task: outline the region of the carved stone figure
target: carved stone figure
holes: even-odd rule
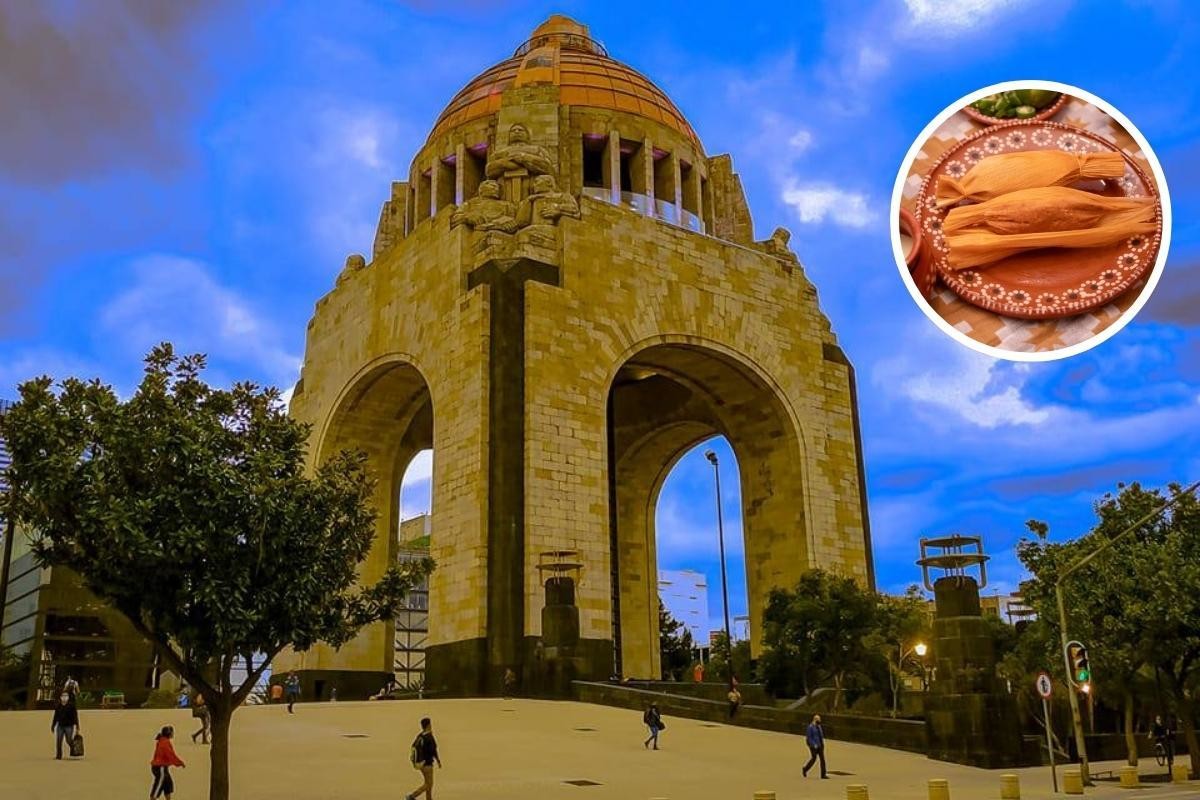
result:
[[[511,171],[525,170],[532,175],[543,175],[553,171],[553,163],[547,150],[541,146],[531,143],[528,130],[522,124],[515,124],[510,127],[506,145],[497,149],[488,160],[485,170],[487,178],[495,178]]]
[[[495,180],[486,180],[480,183],[476,196],[468,200],[453,213],[450,219],[450,226],[464,225],[475,231],[497,231],[510,234],[516,231],[518,226],[515,217],[515,208],[513,204],[500,198],[500,186]]]
[[[791,249],[789,245],[791,233],[785,228],[777,227],[769,239],[758,243],[763,250],[771,255],[795,264],[799,263],[798,257]]]
[[[336,284],[340,284],[348,278],[353,273],[365,269],[366,265],[365,257],[362,254],[354,253],[347,256],[343,269],[336,279]]]
[[[530,195],[522,203],[517,216],[517,222],[520,227],[535,225],[554,225],[563,216],[580,218],[580,211],[577,200],[569,193],[559,190],[553,175],[540,175],[534,179]]]

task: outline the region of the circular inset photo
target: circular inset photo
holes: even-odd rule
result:
[[[1148,142],[1123,114],[1105,101],[1076,87],[1045,81],[1014,81],[987,87],[965,97],[936,116],[911,147],[897,177],[891,207],[893,250],[903,279],[918,305],[946,334],[983,353],[1012,360],[1043,361],[1067,357],[1094,347],[1117,333],[1146,303],[1164,267],[1170,238],[1171,212],[1165,176]]]

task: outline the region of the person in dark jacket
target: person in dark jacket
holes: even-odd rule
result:
[[[286,693],[288,712],[294,713],[293,707],[295,703],[299,701],[300,695],[300,679],[294,671],[288,674],[286,681]]]
[[[423,784],[412,792],[406,795],[406,800],[415,800],[419,795],[424,794],[427,800],[433,800],[433,769],[435,762],[438,768],[442,767],[432,729],[431,719],[427,717],[421,720],[421,731],[413,742],[413,765],[421,771],[423,778]]]
[[[1156,715],[1155,720],[1151,728],[1150,737],[1163,746],[1167,761],[1168,772],[1170,772],[1173,766],[1175,751],[1175,731],[1171,725],[1165,721],[1161,715]]]
[[[203,695],[198,690],[194,693],[191,703],[193,717],[200,721],[201,727],[199,730],[192,734],[192,741],[195,743],[199,737],[203,744],[209,744],[210,739],[211,721],[211,714]]]
[[[820,715],[816,714],[813,718],[806,731],[806,740],[810,753],[810,758],[802,771],[805,778],[816,761],[820,759],[821,779],[828,779],[824,749],[824,735]]]
[[[64,691],[60,696],[60,702],[54,709],[51,729],[55,736],[56,759],[60,761],[63,757],[63,740],[67,742],[69,756],[71,744],[79,730],[79,716],[74,696]]]
[[[653,749],[658,750],[658,736],[660,731],[664,729],[660,712],[656,704],[652,703],[649,708],[645,711],[643,719],[649,730],[650,735],[644,742],[644,747],[648,747],[653,741]]]

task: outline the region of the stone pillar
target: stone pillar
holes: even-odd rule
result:
[[[679,155],[677,151],[673,151],[667,156],[670,160],[670,167],[672,171],[672,176],[674,191],[674,196],[672,200],[680,216],[679,218],[682,222],[683,201],[682,176]]]
[[[929,757],[990,769],[1021,765],[1022,740],[1015,701],[997,677],[994,645],[981,615],[978,586],[974,578],[967,576],[947,576],[934,582],[936,611],[933,627],[933,650],[936,666],[935,677],[926,700],[926,725]]]
[[[464,143],[459,143],[455,149],[455,176],[454,205],[461,205],[467,198],[466,194],[465,177],[468,161],[466,149]]]
[[[606,148],[606,160],[605,165],[610,193],[610,202],[615,205],[620,205],[621,197],[620,162],[621,158],[620,147],[620,134],[615,129],[609,132]]]

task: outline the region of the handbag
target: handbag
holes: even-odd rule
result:
[[[76,733],[70,743],[70,755],[73,757],[83,757],[85,752],[84,745],[84,739],[81,733]]]

